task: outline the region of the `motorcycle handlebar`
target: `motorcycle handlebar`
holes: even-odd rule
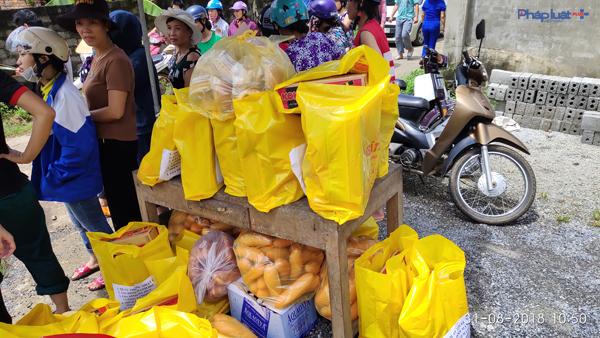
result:
[[[467,50],[463,50],[463,52],[462,52],[466,63],[469,64],[471,63],[471,57],[470,57],[468,52]]]

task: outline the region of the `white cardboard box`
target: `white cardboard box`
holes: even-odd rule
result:
[[[314,297],[302,303],[294,305],[283,310],[277,310],[268,305],[263,303],[247,290],[241,278],[237,282],[231,283],[228,287],[228,294],[230,305],[231,315],[245,325],[259,337],[264,338],[301,338],[308,334],[317,324],[317,316],[314,301]]]

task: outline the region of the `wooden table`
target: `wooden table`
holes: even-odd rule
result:
[[[402,166],[390,163],[389,174],[375,181],[364,216],[340,225],[333,221],[325,219],[312,211],[306,198],[290,204],[276,208],[267,213],[260,212],[248,203],[247,198],[235,197],[225,193],[223,188],[210,199],[199,201],[185,200],[181,180],[179,176],[169,181],[163,182],[152,187],[142,184],[137,177],[137,170],[133,174],[143,221],[158,223],[157,205],[163,206],[211,219],[228,224],[319,248],[325,250],[328,273],[332,319],[333,337],[353,337],[356,333],[357,325],[351,323],[346,243],[349,236],[385,203],[387,207],[387,236],[403,223],[402,188]]]

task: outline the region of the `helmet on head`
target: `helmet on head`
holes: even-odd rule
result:
[[[64,62],[67,62],[69,57],[69,51],[67,43],[59,34],[52,30],[41,27],[31,27],[19,31],[15,41],[11,43],[14,52],[19,45],[23,47],[21,53],[32,54],[39,54],[53,56]]]
[[[207,5],[206,8],[207,9],[214,9],[223,10],[223,6],[221,2],[218,0],[210,0]]]
[[[262,10],[259,17],[258,26],[260,27],[262,35],[266,37],[279,34],[278,30],[276,29],[271,20],[271,4],[267,4]]]
[[[329,19],[337,17],[338,13],[336,4],[335,4],[334,0],[314,0],[310,2],[309,9],[312,15],[313,15],[320,19]]]
[[[196,20],[204,18],[208,18],[208,14],[206,10],[203,6],[198,5],[194,5],[189,7],[186,11],[187,12],[193,16],[194,20]]]
[[[229,9],[232,10],[245,10],[247,13],[248,9],[248,8],[246,4],[242,1],[238,1],[234,3],[234,5]]]
[[[308,11],[306,6],[303,0],[276,0],[272,3],[271,10],[271,20],[281,27],[285,27],[290,25],[298,21],[305,20],[309,19],[308,15]]]

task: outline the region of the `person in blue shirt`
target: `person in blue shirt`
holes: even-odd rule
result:
[[[135,85],[134,94],[136,110],[136,120],[138,140],[138,146],[137,159],[139,164],[144,156],[148,153],[150,147],[152,130],[156,118],[147,62],[144,48],[142,44],[142,29],[141,24],[137,16],[129,12],[121,10],[110,12],[110,19],[120,26],[121,30],[114,30],[110,32],[110,36],[114,44],[120,48],[127,54],[131,61],[134,70],[135,78]],[[158,77],[156,69],[153,63],[152,67],[154,80],[156,84],[156,90],[160,103],[160,91]]]
[[[49,29],[40,27],[31,27],[21,31],[13,44],[19,54],[17,63],[23,71],[23,75],[28,81],[41,83],[43,98],[56,112],[51,134],[32,166],[31,182],[36,191],[39,200],[64,202],[71,220],[78,230],[90,257],[88,262],[74,272],[72,280],[79,280],[99,270],[98,262],[93,252],[86,232],[100,232],[109,233],[113,232],[102,211],[97,195],[102,189],[102,180],[98,144],[94,124],[84,97],[68,78],[64,66],[69,54],[67,42],[57,33]],[[104,285],[101,275],[95,285]]]
[[[444,32],[439,29],[445,25],[445,17],[446,5],[444,0],[426,0],[422,7],[422,16],[423,20],[422,29],[424,37],[424,45],[428,46],[430,49],[434,49],[439,35]],[[426,50],[424,48],[422,52],[422,58],[425,54]]]

